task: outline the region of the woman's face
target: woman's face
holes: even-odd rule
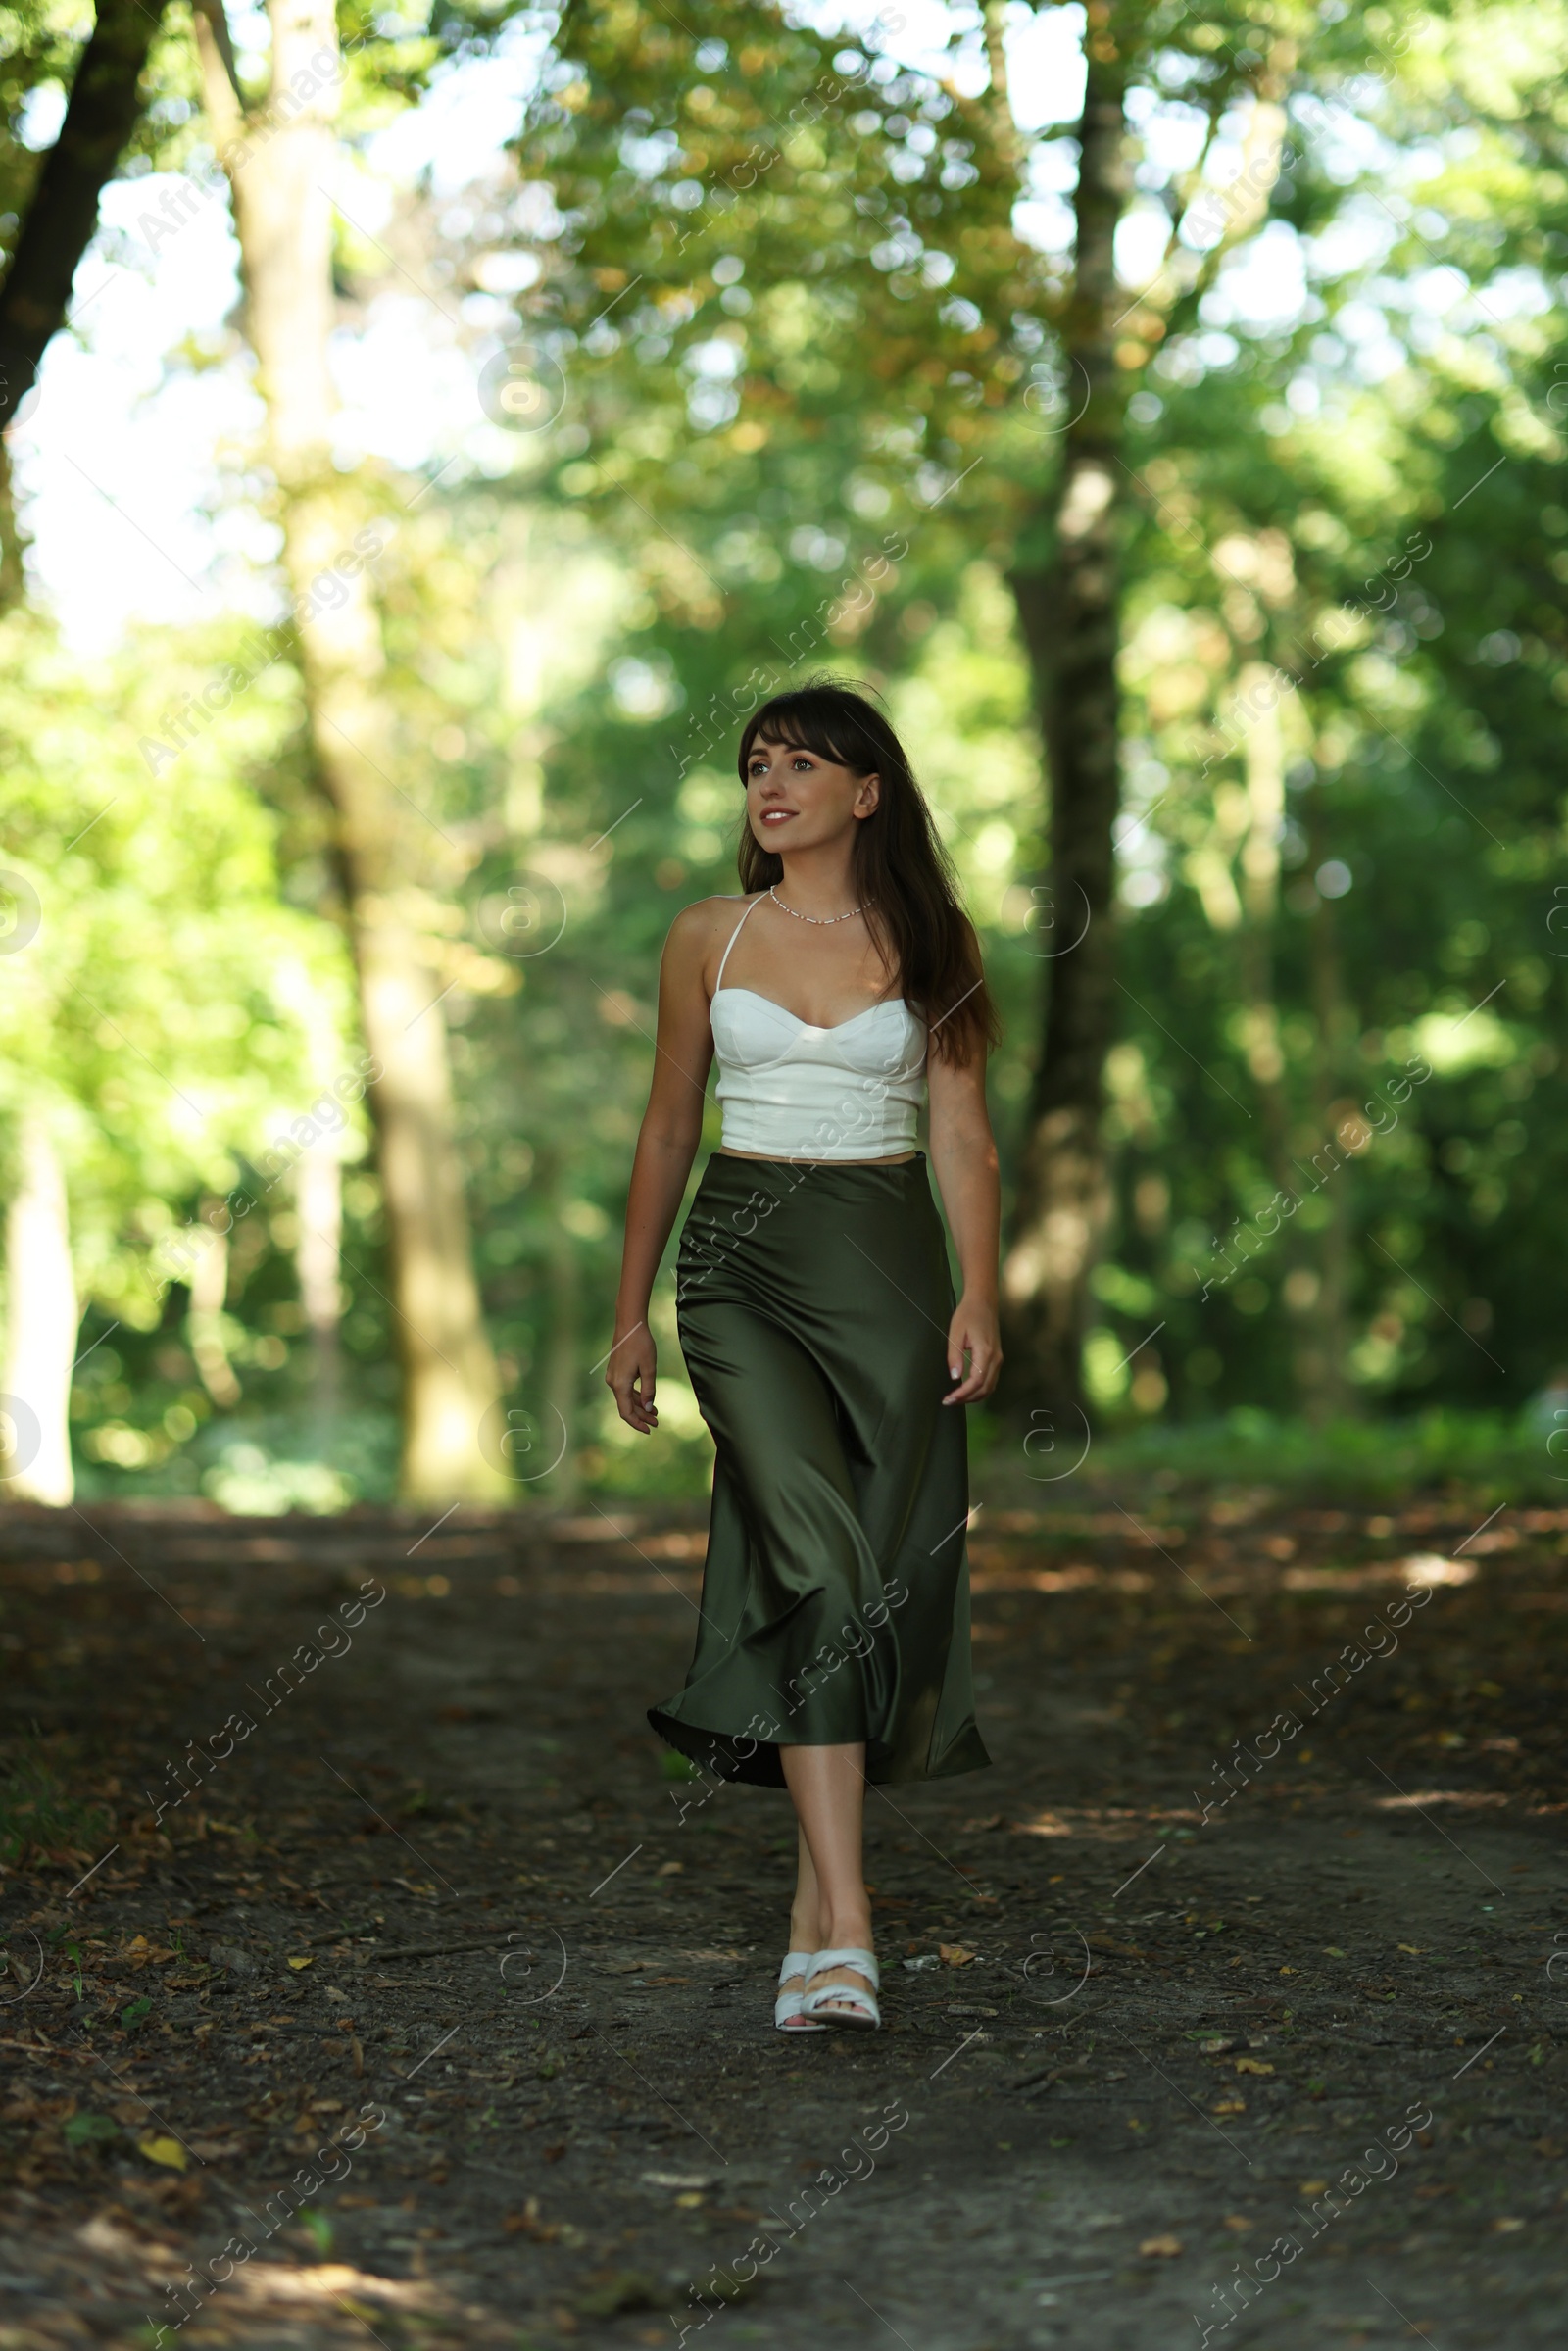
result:
[[[752,834],[762,846],[777,854],[825,845],[847,834],[855,823],[870,815],[879,804],[880,780],[878,774],[862,775],[808,750],[758,737],[748,759],[747,810]]]

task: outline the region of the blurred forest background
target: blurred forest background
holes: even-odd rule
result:
[[[1343,1],[749,7],[616,0],[552,13],[487,0],[374,14],[361,0],[12,2],[4,17],[0,317],[7,463],[0,662],[0,1175],[7,1202],[5,1462],[16,1496],[203,1495],[233,1509],[703,1492],[709,1455],[661,1289],[660,1440],[620,1430],[601,1384],[630,1152],[648,1080],[659,948],[680,905],[735,885],[738,727],[767,691],[822,668],[871,684],[906,734],[979,923],[1007,1027],[991,1078],[1007,1189],[1008,1391],[977,1434],[992,1475],[1048,1497],[1085,1451],[1216,1471],[1396,1479],[1492,1467],[1515,1494],[1568,1481],[1560,1058],[1568,930],[1562,734],[1568,696],[1568,15],[1557,1],[1355,8]]]

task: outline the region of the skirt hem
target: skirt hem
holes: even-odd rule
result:
[[[693,1724],[659,1706],[646,1712],[651,1727],[667,1745],[723,1781],[781,1788],[786,1787],[779,1751],[781,1745],[830,1743],[806,1740],[765,1741],[712,1727]],[[970,1723],[960,1730],[936,1759],[920,1767],[893,1765],[877,1757],[875,1741],[868,1741],[866,1780],[872,1786],[911,1785],[993,1767],[976,1725]],[[741,1745],[751,1750],[743,1756],[735,1751]]]

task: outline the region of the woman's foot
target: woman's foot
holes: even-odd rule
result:
[[[827,1946],[818,1954],[808,1981],[802,2014],[807,2023],[819,2020],[825,2024],[876,2029],[881,2022],[878,2000],[879,1973],[874,1955],[866,1945],[845,1944]]]
[[[794,2033],[826,2029],[802,2014],[804,1994],[815,1954],[808,1947],[791,1947],[781,1966],[778,1989],[774,2005],[774,2023],[779,2030]]]
[[[864,1748],[786,1746],[780,1759],[798,1816],[798,1877],[791,1916],[791,1950],[832,1955],[833,1965],[819,1969],[813,1981],[811,2008],[821,2010],[823,2023],[873,2025],[878,2023],[870,1904],[863,1879],[861,1833],[864,1782]],[[814,1823],[815,1847],[808,1834],[808,1818]]]

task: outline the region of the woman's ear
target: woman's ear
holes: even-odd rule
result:
[[[851,812],[858,818],[864,818],[876,811],[880,797],[880,774],[874,772],[863,779]]]

